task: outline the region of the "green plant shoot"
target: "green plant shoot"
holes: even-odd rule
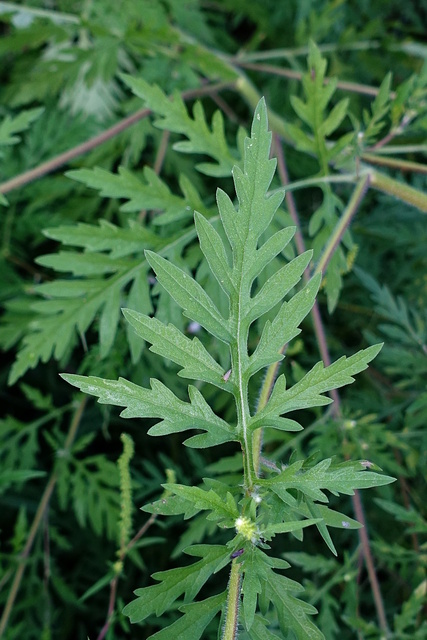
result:
[[[263,271],[291,242],[296,229],[287,228],[265,235],[284,197],[283,191],[268,195],[277,162],[270,158],[271,135],[268,130],[266,105],[262,99],[255,110],[250,137],[245,139],[243,167],[232,169],[238,205],[222,190],[217,191],[217,203],[224,234],[220,234],[202,214],[195,212],[195,223],[200,246],[211,271],[228,302],[228,315],[224,315],[196,279],[160,255],[146,250],[146,257],[161,286],[169,293],[189,320],[199,323],[205,331],[228,346],[230,368],[224,369],[212,356],[197,337],[191,339],[174,326],[129,309],[123,313],[139,337],[152,344],[151,350],[181,366],[179,375],[197,382],[188,388],[188,401],[183,401],[159,380],[153,379],[147,389],[121,378],[117,381],[76,375],[63,375],[64,379],[84,392],[98,397],[100,403],[121,406],[123,418],[156,418],[160,419],[147,433],[157,436],[196,430],[183,444],[200,449],[232,442],[242,450],[243,474],[239,484],[205,478],[201,487],[167,482],[168,496],[145,506],[144,511],[166,516],[183,514],[186,519],[207,511],[207,518],[218,525],[218,544],[197,544],[184,549],[196,562],[152,575],[158,583],[136,591],[137,598],[123,609],[134,624],[178,606],[182,616],[150,637],[159,640],[198,640],[217,615],[221,616],[218,635],[224,640],[235,640],[241,630],[252,640],[295,637],[299,640],[319,640],[324,637],[313,621],[316,608],[304,601],[304,587],[282,573],[291,565],[269,553],[274,537],[290,533],[302,541],[305,527],[316,527],[330,549],[336,553],[328,527],[357,528],[359,523],[329,507],[327,493],[352,495],[354,490],[388,484],[394,480],[372,470],[376,466],[365,461],[295,460],[288,466],[267,465],[262,475],[258,466],[260,438],[253,439],[256,430],[275,429],[292,432],[303,428],[294,418],[294,411],[322,406],[332,401],[323,394],[353,382],[353,376],[365,369],[381,348],[380,343],[325,367],[319,362],[289,389],[283,374],[277,379],[267,402],[259,412],[253,410],[254,400],[249,394],[250,380],[257,372],[283,359],[283,346],[300,332],[299,325],[312,308],[320,283],[320,273],[299,289],[295,290],[311,259],[311,250],[297,256],[263,279]],[[216,415],[199,389],[200,382],[216,386],[230,394],[235,406],[235,420],[233,424]],[[221,593],[209,593],[209,577],[223,570],[231,574]],[[269,314],[255,348],[249,349],[252,324]]]

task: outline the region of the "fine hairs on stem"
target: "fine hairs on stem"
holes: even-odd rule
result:
[[[232,560],[228,586],[228,591],[225,614],[225,620],[221,640],[237,640],[238,636],[238,627],[241,593],[241,588],[242,578],[239,564],[236,558]]]

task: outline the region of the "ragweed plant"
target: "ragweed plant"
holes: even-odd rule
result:
[[[148,433],[155,436],[198,430],[184,442],[187,447],[206,448],[233,442],[241,448],[243,461],[240,483],[205,478],[201,487],[166,482],[167,496],[144,507],[145,511],[163,516],[183,514],[187,520],[205,510],[218,526],[218,544],[196,544],[185,549],[185,554],[198,559],[192,564],[153,574],[158,583],[136,591],[137,598],[123,609],[133,623],[178,607],[182,616],[150,637],[159,640],[201,638],[205,629],[219,613],[218,636],[225,640],[234,640],[240,632],[252,639],[296,638],[316,640],[324,637],[311,618],[317,609],[300,598],[304,587],[281,572],[291,565],[269,553],[271,540],[287,532],[302,540],[302,529],[314,525],[333,553],[337,553],[328,528],[356,529],[359,523],[328,507],[327,493],[352,495],[354,490],[388,484],[393,478],[375,473],[373,462],[300,459],[281,466],[260,456],[261,433],[267,429],[295,432],[303,428],[293,417],[295,411],[329,404],[326,393],[354,381],[352,376],[365,369],[382,347],[377,344],[325,367],[319,362],[289,389],[284,375],[279,376],[266,403],[256,411],[250,393],[251,377],[283,359],[283,347],[300,332],[299,326],[314,304],[321,277],[318,273],[295,294],[294,290],[310,262],[311,250],[299,255],[264,279],[263,272],[290,242],[296,229],[286,227],[269,236],[268,228],[283,199],[283,192],[268,193],[277,163],[270,156],[271,135],[268,131],[266,107],[263,99],[255,110],[250,137],[245,139],[243,168],[234,167],[233,175],[238,207],[222,189],[216,193],[221,225],[217,228],[200,213],[194,215],[200,247],[229,307],[227,318],[195,278],[160,255],[146,250],[146,257],[159,283],[182,309],[185,316],[228,347],[229,367],[220,366],[197,337],[189,338],[176,327],[130,309],[123,313],[139,337],[152,344],[151,350],[181,366],[180,376],[198,381],[188,388],[189,402],[183,401],[159,380],[151,379],[151,388],[143,388],[122,378],[117,381],[88,376],[62,375],[65,380],[104,403],[125,407],[121,415],[126,418],[160,418]],[[200,390],[200,383],[210,384],[230,394],[235,404],[235,420],[233,424],[216,415]],[[210,596],[208,578],[224,569],[230,573],[221,592]],[[262,328],[254,348],[252,336],[254,323]],[[222,543],[225,529],[228,536]]]

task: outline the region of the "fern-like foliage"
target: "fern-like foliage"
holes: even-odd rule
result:
[[[13,383],[29,369],[52,358],[60,360],[97,319],[101,357],[106,357],[110,351],[116,334],[123,298],[127,298],[127,307],[148,313],[152,310],[148,288],[147,274],[150,267],[142,252],[147,248],[156,250],[165,255],[175,255],[194,239],[194,229],[170,235],[159,235],[133,220],[124,228],[102,220],[98,225],[79,223],[74,226],[62,226],[45,230],[46,236],[63,244],[65,250],[39,257],[37,263],[65,276],[30,288],[35,296],[32,300],[12,301],[2,319],[3,326],[0,330],[0,342],[4,348],[9,348],[24,336],[17,358],[10,372],[9,383]],[[202,204],[196,190],[183,178],[184,197],[175,196],[153,172],[146,172],[147,183],[124,171],[117,176],[98,169],[71,172],[75,178],[111,197],[118,196],[130,200],[125,206],[128,212],[143,208],[163,211],[164,222],[188,217],[190,211],[196,206],[209,213]],[[130,329],[128,336],[132,360],[136,362],[141,353],[142,343],[136,341],[134,333]]]
[[[195,236],[193,227],[184,232],[176,230],[177,223],[188,223],[195,209],[210,218],[213,213],[204,203],[195,186],[184,174],[180,176],[179,183],[182,195],[175,194],[153,170],[146,166],[141,177],[120,166],[117,175],[100,168],[70,171],[67,175],[91,188],[99,191],[102,196],[124,200],[121,208],[126,214],[143,210],[154,213],[153,231],[131,220],[125,228],[101,220],[98,226],[79,223],[74,226],[62,226],[45,230],[44,234],[49,238],[61,242],[66,250],[39,257],[37,263],[55,271],[58,277],[53,281],[32,287],[31,292],[37,297],[28,304],[28,298],[21,303],[27,308],[17,316],[15,299],[2,319],[0,331],[0,344],[5,348],[10,348],[24,336],[15,362],[10,372],[9,383],[12,384],[28,370],[52,358],[61,360],[94,323],[98,322],[100,354],[103,359],[110,353],[118,327],[123,298],[127,298],[126,306],[148,314],[152,311],[147,284],[147,273],[150,267],[143,254],[144,249],[156,250],[164,256],[176,257]],[[208,155],[217,161],[218,165],[204,163],[197,168],[211,175],[229,175],[237,157],[230,151],[225,138],[222,116],[219,111],[214,114],[212,131],[208,128],[201,103],[196,103],[193,120],[188,114],[186,107],[178,94],[172,104],[162,91],[141,80],[128,80],[135,92],[144,97],[155,112],[168,115],[161,122],[161,126],[173,132],[185,133],[189,140],[175,145],[181,151]],[[136,341],[133,331],[127,331],[132,361],[136,362],[141,354],[142,342]],[[164,230],[173,221],[175,230],[169,236]],[[18,124],[13,128],[11,123],[8,129],[17,130]],[[21,129],[29,118],[23,120]],[[78,251],[68,249],[76,246]]]
[[[329,171],[329,163],[336,159],[353,137],[352,132],[342,136],[332,144],[328,144],[329,137],[337,130],[347,114],[349,101],[347,97],[341,100],[328,112],[328,107],[336,89],[337,79],[332,79],[325,85],[327,62],[315,44],[311,41],[308,59],[308,71],[304,74],[302,82],[305,96],[305,101],[295,96],[291,97],[291,103],[297,115],[309,130],[310,134],[295,125],[290,125],[289,130],[299,149],[313,153],[317,157],[322,175],[327,175]]]
[[[6,145],[8,146],[17,144],[21,138],[17,134],[27,130],[31,123],[39,117],[43,111],[42,107],[34,109],[23,111],[16,116],[6,116],[0,123],[0,146]]]
[[[27,130],[32,123],[39,118],[43,111],[43,108],[36,108],[22,111],[17,116],[12,116],[8,115],[0,121],[0,160],[2,159],[4,154],[1,148],[3,146],[9,147],[18,144],[22,138],[18,134]],[[4,195],[0,191],[0,205],[7,205],[8,202]],[[2,175],[4,171],[0,171],[0,175]]]
[[[185,135],[189,140],[176,142],[174,148],[179,151],[186,153],[196,153],[210,156],[216,162],[200,163],[195,167],[201,172],[211,176],[219,177],[228,176],[233,166],[238,158],[237,154],[230,151],[225,137],[223,116],[219,110],[215,112],[212,122],[212,130],[209,129],[203,107],[200,102],[196,102],[193,111],[193,118],[189,115],[186,107],[180,95],[176,93],[172,102],[158,86],[152,86],[143,79],[130,76],[123,76],[125,81],[136,95],[143,99],[147,107],[151,109],[157,117],[154,124],[162,129]],[[240,132],[240,139],[244,133]]]
[[[145,255],[159,282],[181,308],[186,316],[228,347],[230,370],[221,367],[197,338],[190,339],[174,327],[134,310],[124,310],[125,316],[140,338],[152,345],[151,350],[177,363],[182,377],[211,384],[229,394],[234,401],[236,420],[232,425],[215,414],[196,384],[189,386],[187,403],[158,380],[151,380],[151,388],[143,388],[124,379],[112,380],[67,374],[62,378],[83,391],[99,398],[99,402],[124,407],[122,416],[161,419],[148,432],[155,436],[198,430],[185,443],[191,447],[209,447],[228,442],[238,442],[243,453],[243,477],[240,485],[206,480],[200,488],[171,483],[164,485],[169,496],[144,507],[147,511],[162,515],[183,514],[187,519],[205,510],[209,518],[230,532],[226,545],[195,545],[185,552],[199,558],[194,564],[153,575],[158,584],[136,591],[137,599],[124,609],[134,623],[152,615],[161,615],[176,602],[184,616],[152,637],[177,638],[201,638],[205,627],[220,610],[226,620],[224,635],[234,626],[230,616],[237,616],[241,592],[244,596],[240,619],[250,638],[286,638],[291,632],[300,640],[324,638],[311,619],[316,609],[299,598],[303,587],[278,571],[288,568],[287,562],[267,555],[267,542],[279,534],[291,532],[300,539],[304,528],[315,524],[331,550],[335,550],[327,527],[355,528],[358,523],[328,508],[326,492],[351,494],[355,489],[388,484],[392,479],[367,469],[372,465],[363,461],[337,464],[328,459],[314,465],[301,459],[282,471],[273,466],[266,477],[260,479],[254,434],[257,429],[272,428],[293,432],[302,428],[295,420],[282,417],[289,412],[324,405],[331,401],[323,394],[354,381],[352,376],[366,368],[382,346],[372,346],[348,358],[343,357],[325,369],[320,362],[289,390],[284,375],[278,378],[266,406],[257,413],[252,411],[248,384],[256,372],[281,360],[283,343],[298,335],[300,323],[312,308],[319,285],[318,275],[285,303],[283,298],[295,289],[312,256],[311,250],[293,259],[263,280],[262,272],[293,238],[294,228],[283,228],[264,241],[264,235],[284,197],[282,192],[267,195],[277,164],[270,156],[271,135],[268,131],[265,102],[261,100],[255,111],[250,138],[245,139],[243,168],[234,167],[233,176],[238,202],[237,208],[225,191],[217,191],[217,200],[224,236],[201,213],[195,212],[195,223],[200,246],[212,273],[227,300],[228,312],[224,314],[196,279],[161,255],[146,249]],[[230,579],[229,590],[197,602],[196,597],[211,575],[231,563],[233,572],[242,575],[241,589]],[[265,322],[256,348],[249,350],[252,324],[269,312],[272,318]],[[277,613],[276,624],[280,637],[267,629],[272,621],[270,602]]]
[[[345,158],[342,152],[348,153],[348,147],[355,137],[353,130],[339,136],[339,127],[347,116],[349,103],[348,97],[341,99],[331,108],[330,104],[336,90],[337,80],[332,78],[325,84],[327,62],[316,45],[311,41],[307,64],[308,68],[302,79],[304,99],[295,96],[291,96],[292,107],[301,121],[301,126],[292,123],[288,125],[288,130],[298,149],[316,157],[319,165],[319,176],[329,176],[332,165],[340,165]],[[313,239],[314,258],[318,258],[329,237],[333,231],[343,207],[343,203],[332,190],[329,185],[322,185],[323,201],[310,220],[309,231]],[[325,276],[325,290],[327,295],[329,311],[334,311],[342,286],[342,274],[349,270],[344,248],[345,247],[351,252],[353,245],[349,232],[347,232],[342,242],[333,255]]]

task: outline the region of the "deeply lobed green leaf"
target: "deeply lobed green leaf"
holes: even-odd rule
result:
[[[317,609],[297,598],[292,594],[304,591],[300,584],[290,579],[273,571],[274,563],[261,550],[254,548],[242,555],[242,567],[244,574],[242,589],[243,593],[243,607],[245,624],[250,631],[255,619],[255,614],[258,597],[262,596],[274,604],[279,619],[281,630],[286,633],[291,630],[299,640],[322,640],[324,637],[308,616],[315,614]]]
[[[325,459],[313,467],[306,470],[302,469],[304,460],[299,460],[277,475],[270,479],[260,481],[271,488],[280,497],[291,488],[298,489],[312,499],[322,502],[328,502],[328,498],[322,489],[326,489],[335,495],[343,494],[353,495],[355,490],[385,485],[393,482],[394,478],[368,470],[374,465],[367,460],[356,462],[349,461],[336,465],[332,465],[332,459]]]
[[[303,428],[294,420],[282,416],[288,412],[325,405],[331,400],[323,394],[354,381],[354,375],[364,370],[382,347],[377,344],[347,358],[343,357],[326,368],[320,362],[288,390],[284,375],[278,377],[266,406],[252,414],[249,399],[249,380],[259,370],[282,359],[284,345],[300,333],[299,325],[313,306],[322,275],[318,274],[285,302],[284,297],[293,292],[307,268],[313,252],[305,252],[271,272],[268,266],[292,239],[295,228],[283,229],[265,240],[265,234],[284,197],[282,191],[268,194],[277,163],[270,156],[271,135],[268,131],[266,106],[262,100],[255,109],[250,138],[245,138],[243,167],[234,166],[232,173],[237,197],[236,205],[224,191],[217,190],[217,202],[224,236],[201,213],[194,213],[200,247],[221,294],[214,299],[190,272],[162,256],[146,249],[145,256],[159,283],[190,319],[223,343],[232,365],[227,373],[197,337],[191,339],[175,326],[127,308],[123,313],[138,336],[152,345],[149,349],[181,366],[180,376],[209,383],[232,394],[238,423],[229,424],[217,416],[196,386],[188,387],[189,403],[181,400],[159,380],[151,379],[151,389],[142,388],[122,378],[117,381],[66,374],[64,379],[103,402],[123,407],[122,417],[161,418],[147,433],[159,436],[197,429],[203,432],[185,441],[188,446],[207,447],[234,441],[240,443],[244,456],[243,498],[237,503],[237,492],[218,480],[205,480],[207,488],[171,483],[163,485],[168,494],[143,508],[154,515],[182,515],[189,519],[201,511],[210,511],[207,519],[215,521],[221,528],[236,529],[237,536],[225,547],[197,546],[186,551],[203,559],[190,566],[153,575],[161,583],[137,591],[138,599],[124,609],[134,622],[153,614],[160,615],[183,595],[186,603],[194,599],[210,575],[229,562],[231,552],[243,575],[243,621],[251,636],[261,633],[264,621],[256,616],[257,608],[267,612],[269,602],[275,608],[282,633],[304,640],[324,638],[309,617],[317,610],[293,595],[304,589],[298,583],[272,570],[287,568],[286,562],[269,557],[255,545],[286,531],[301,539],[304,527],[316,526],[331,551],[336,552],[327,527],[356,528],[359,524],[322,504],[328,501],[325,491],[352,495],[355,489],[388,484],[392,479],[367,470],[368,462],[333,464],[330,458],[310,467],[301,460],[271,477],[260,478],[255,463],[253,434],[258,429],[269,427],[293,432]],[[167,638],[187,632],[198,611],[202,612],[195,631],[197,637],[222,605],[222,596],[182,607],[183,616],[153,637]],[[188,118],[184,105],[177,100],[171,110],[160,91],[143,88],[163,118],[159,125],[188,134]],[[335,87],[323,88],[324,62],[314,48],[311,61],[320,74],[314,80],[320,101],[316,108],[325,109]],[[249,353],[250,325],[280,304],[274,316],[265,323],[256,348]],[[79,276],[89,269],[109,268],[108,257],[104,254],[92,260],[90,255],[77,266]],[[343,118],[347,106],[340,102],[325,122],[324,135],[333,130]],[[202,112],[196,105],[194,125],[201,133],[201,148],[210,135]],[[114,317],[118,301],[109,297],[103,312]],[[304,120],[310,115],[305,106],[295,102]],[[265,502],[270,518],[256,515]],[[181,150],[196,150],[195,142],[181,146]],[[104,341],[112,342],[106,322]]]
[[[185,614],[171,625],[151,636],[151,639],[158,640],[187,640],[191,637],[192,640],[199,640],[208,624],[220,610],[224,605],[226,598],[226,592],[216,595],[199,602],[194,602],[190,604],[183,605],[178,609]]]
[[[383,344],[377,344],[360,351],[349,358],[344,356],[328,367],[324,367],[323,362],[318,362],[298,383],[286,390],[286,380],[283,375],[278,378],[268,403],[265,408],[257,414],[257,419],[261,420],[270,415],[277,416],[287,412],[328,404],[333,400],[322,395],[328,391],[350,384],[355,381],[352,376],[367,368],[368,364],[381,350]]]
[[[99,402],[103,404],[111,404],[125,408],[121,414],[124,418],[149,417],[157,417],[163,420],[149,429],[148,434],[157,436],[185,431],[191,429],[201,429],[208,433],[195,436],[186,441],[189,446],[199,446],[204,447],[231,441],[236,439],[232,429],[224,420],[215,415],[199,391],[194,387],[189,387],[190,403],[186,403],[175,396],[167,387],[157,380],[151,379],[151,389],[145,389],[122,378],[117,381],[103,379],[90,376],[86,377],[72,374],[62,374],[62,378],[82,391],[99,398]]]
[[[179,93],[175,94],[173,100],[169,100],[165,93],[157,86],[152,86],[142,78],[135,78],[124,74],[123,79],[135,94],[143,99],[148,108],[158,117],[155,121],[156,126],[169,131],[186,135],[188,140],[175,143],[174,148],[179,151],[186,153],[206,154],[215,160],[215,163],[200,163],[197,167],[201,172],[215,177],[228,176],[237,159],[236,155],[230,151],[225,136],[223,118],[221,112],[217,111],[212,120],[212,130],[208,128],[203,108],[200,102],[196,102],[193,111],[193,119],[189,116],[187,109]]]
[[[229,553],[228,548],[220,545],[198,545],[186,549],[187,554],[201,558],[202,559],[188,566],[155,573],[153,577],[161,583],[147,588],[136,590],[137,599],[126,606],[123,612],[130,617],[131,622],[139,622],[154,614],[159,616],[170,607],[173,602],[183,594],[185,603],[192,602],[211,574],[221,569],[229,560]]]

